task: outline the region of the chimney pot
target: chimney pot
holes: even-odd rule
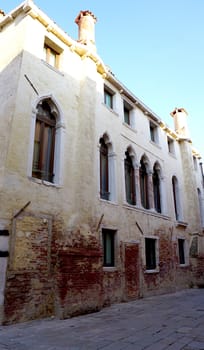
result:
[[[4,17],[5,17],[6,14],[5,13],[1,8],[0,11],[0,20]]]
[[[182,137],[189,138],[189,132],[186,117],[187,119],[188,114],[186,110],[183,108],[175,108],[170,114],[174,119],[174,128],[177,134]]]
[[[92,47],[95,51],[95,24],[97,20],[97,19],[94,14],[90,11],[88,10],[84,10],[86,11],[80,11],[79,15],[76,17],[75,22],[78,26],[78,41],[83,44]]]

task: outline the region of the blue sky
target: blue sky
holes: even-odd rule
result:
[[[184,107],[188,113],[188,123],[193,143],[204,159],[204,110],[202,105],[204,92],[204,0],[111,0],[60,0],[56,1],[44,0],[34,0],[35,4],[51,18],[66,32],[73,38],[77,39],[78,29],[74,21],[80,10],[90,10],[99,18],[96,27],[96,43],[98,53],[120,81],[125,85],[164,121],[173,129],[173,121],[169,113],[176,107]],[[22,2],[17,0],[0,0],[0,8],[7,13]]]

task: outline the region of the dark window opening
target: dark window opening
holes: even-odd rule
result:
[[[102,137],[100,140],[100,182],[100,196],[102,199],[109,200],[109,173],[108,175],[109,169],[108,150],[108,146],[105,143],[104,139]]]
[[[161,207],[160,190],[160,180],[158,172],[159,171],[155,169],[155,167],[154,166],[153,179],[153,188],[154,198],[154,202],[155,210],[159,213],[161,213]]]
[[[129,125],[130,125],[130,113],[129,108],[128,110],[125,106],[124,108],[124,122]]]
[[[143,160],[141,160],[140,165],[140,186],[141,198],[141,202],[142,206],[146,209],[149,209],[149,205],[148,188],[148,176],[147,172],[146,167]]]
[[[179,220],[179,216],[178,201],[178,187],[177,180],[175,176],[173,176],[172,181],[172,185],[173,195],[174,205],[176,220]]]
[[[174,153],[174,140],[168,137],[167,136],[167,141],[168,149],[169,153],[175,154]]]
[[[156,143],[157,141],[157,126],[151,122],[150,123],[150,137],[151,141]]]
[[[178,239],[179,256],[179,263],[181,264],[185,264],[185,240],[183,239]]]
[[[115,231],[113,230],[103,229],[102,231],[102,235],[103,253],[103,266],[108,267],[114,267],[115,265]]]
[[[113,109],[113,95],[110,91],[105,88],[104,91],[104,102],[106,106],[112,109]]]
[[[131,126],[131,113],[132,107],[133,106],[129,105],[125,100],[123,105],[124,117],[124,122],[129,125]]]
[[[129,204],[134,205],[136,204],[136,200],[135,183],[135,171],[133,166],[131,157],[130,156],[128,151],[126,152],[125,165],[125,183],[126,195],[126,199]]]
[[[145,247],[146,265],[146,270],[152,270],[156,269],[156,239],[149,238],[145,238]]]

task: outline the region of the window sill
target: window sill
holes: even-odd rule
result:
[[[119,116],[117,112],[115,110],[104,103],[102,101],[102,105],[107,109],[109,110],[107,111],[109,111],[117,116]]]
[[[43,64],[55,72],[62,76],[64,76],[64,74],[57,68],[51,65],[47,62],[42,59],[41,62],[42,60]]]
[[[141,206],[128,204],[127,202],[124,202],[123,205],[124,208],[131,210],[139,211],[145,213],[145,214],[161,218],[167,220],[171,219],[170,218],[170,217],[162,213],[160,213],[153,209],[146,209],[142,207]]]
[[[159,149],[161,149],[161,147],[159,143],[160,142],[156,142],[151,140],[149,142],[153,145],[157,147]]]
[[[123,125],[130,130],[136,133],[136,129],[132,126],[131,125],[126,123],[127,122],[123,122]]]
[[[118,203],[114,202],[116,201],[108,200],[104,199],[99,197],[99,199],[100,201],[111,205],[118,206]]]
[[[169,156],[170,156],[175,159],[177,159],[176,154],[173,152],[168,151]]]
[[[185,263],[186,264],[179,264],[180,269],[181,268],[184,268],[189,267],[189,264]]]
[[[113,272],[117,271],[117,268],[113,266],[114,267],[109,267],[103,266],[103,271],[106,272]]]
[[[49,182],[47,181],[32,177],[28,177],[30,181],[31,181],[37,184],[42,185],[49,187],[62,188],[62,186],[58,184]]]
[[[176,227],[181,227],[185,229],[188,225],[188,223],[187,222],[177,221],[176,223]]]
[[[154,273],[158,274],[160,272],[159,268],[155,268],[157,269],[149,270],[145,270],[145,274],[156,274]]]

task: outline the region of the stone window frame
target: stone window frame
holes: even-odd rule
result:
[[[104,84],[104,105],[108,108],[112,110],[115,110],[115,93],[111,88]]]
[[[154,273],[159,273],[159,241],[159,237],[152,235],[145,235],[144,238],[143,242],[144,242],[143,252],[144,252],[143,256],[143,260],[145,269],[145,273],[149,274]],[[147,268],[146,251],[146,239],[153,240],[155,240],[155,268],[153,269],[149,269]]]
[[[28,168],[27,173],[29,179],[37,183],[42,184],[49,186],[57,186],[61,187],[63,183],[63,166],[64,152],[65,130],[66,130],[64,121],[64,117],[60,106],[52,94],[44,95],[37,98],[33,104],[32,111],[31,120],[30,139],[30,143],[28,153]],[[37,107],[42,101],[46,101],[49,103],[52,112],[56,119],[55,141],[54,156],[53,174],[54,173],[53,181],[51,182],[41,179],[36,178],[32,176],[33,159],[34,145],[35,132],[37,111]]]
[[[43,61],[53,68],[59,70],[61,65],[61,58],[63,50],[61,47],[60,47],[53,41],[49,38],[45,36],[43,50]],[[52,57],[54,57],[54,64],[52,61]]]
[[[177,247],[178,263],[180,267],[185,267],[189,265],[189,246],[186,238],[182,236],[178,236],[177,239]],[[182,245],[179,246],[179,242],[181,243],[182,241]],[[182,252],[181,250],[182,248]]]
[[[110,137],[108,133],[104,132],[99,139],[98,149],[99,149],[98,169],[99,179],[99,193],[100,199],[114,203],[116,202],[116,182],[117,180],[115,174],[116,174],[115,169],[116,156],[114,152],[113,145]],[[103,198],[101,191],[101,183],[102,179],[101,178],[102,174],[101,169],[101,145],[100,140],[103,139],[104,143],[107,147],[108,154],[107,155],[107,179],[108,181],[107,196]]]
[[[114,228],[104,227],[101,230],[101,242],[103,254],[103,270],[106,271],[113,271],[117,269],[117,253],[118,249],[117,248],[118,244],[117,243],[117,229]],[[105,234],[109,234],[112,235],[111,242],[111,261],[109,265],[107,262],[106,260],[105,262],[104,249],[104,244]]]
[[[168,136],[167,135],[167,140],[168,152],[173,155],[175,155],[175,143],[174,139]]]
[[[125,97],[123,97],[123,124],[128,127],[134,130],[136,129],[135,125],[136,121],[136,113],[135,106]]]
[[[150,138],[150,142],[151,142],[157,145],[159,144],[159,129],[158,125],[151,120],[149,120],[149,128]]]

